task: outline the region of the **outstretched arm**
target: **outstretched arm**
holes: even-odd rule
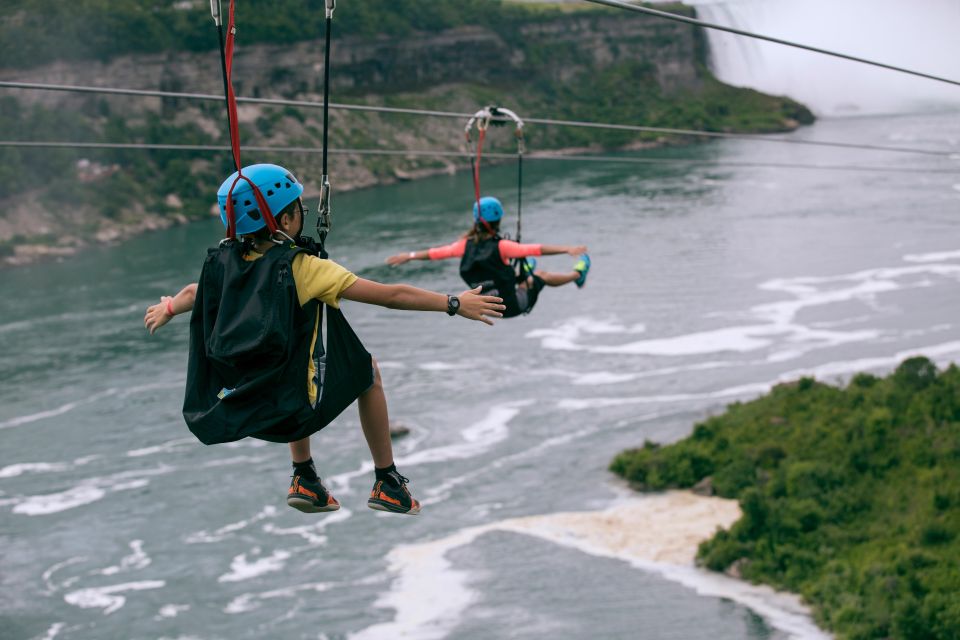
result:
[[[361,278],[343,291],[342,297],[354,301],[377,305],[393,309],[447,312],[447,296],[442,294],[403,284],[388,285]],[[459,316],[493,325],[491,318],[502,318],[502,312],[505,308],[500,297],[480,295],[481,287],[463,292],[459,297],[460,303]]]
[[[405,263],[411,260],[430,260],[429,250],[419,250],[396,254],[387,258],[386,263],[392,266],[397,266]]]
[[[453,243],[446,245],[423,250],[413,251],[398,254],[388,257],[386,261],[389,265],[396,266],[412,260],[436,260],[460,257],[463,255],[466,244],[466,238],[461,238]]]
[[[197,284],[193,283],[188,285],[173,297],[163,295],[160,302],[149,307],[146,311],[144,319],[145,328],[149,329],[151,336],[158,329],[164,325],[175,315],[192,310],[195,299]]]
[[[576,245],[572,246],[564,245],[551,245],[543,244],[541,247],[541,255],[552,255],[563,254],[565,253],[573,256],[577,256],[588,252],[586,245]]]

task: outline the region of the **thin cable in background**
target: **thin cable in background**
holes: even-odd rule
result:
[[[568,155],[551,154],[540,152],[525,155],[528,160],[538,160],[660,165],[665,164],[729,167],[744,167],[800,169],[932,174],[957,174],[956,169],[851,165],[831,165],[792,163],[723,161],[659,158],[641,158],[624,156]],[[69,141],[0,141],[0,147],[23,148],[54,148],[148,150],[186,152],[221,152],[231,147],[220,145],[189,145],[167,144],[79,142]],[[437,150],[363,149],[344,148],[328,150],[335,155],[434,157],[460,158],[466,161],[470,158],[470,153],[459,151]],[[309,147],[244,146],[248,150],[266,153],[302,154],[309,155],[322,153],[321,149]],[[501,153],[486,153],[486,157],[511,160],[516,159],[515,154]]]
[[[525,122],[546,125],[602,129],[722,139],[746,140],[762,142],[889,152],[907,153],[945,157],[955,155],[954,151],[878,145],[870,145],[829,141],[798,140],[749,134],[742,134],[697,130],[599,122],[563,120],[531,117],[524,118]],[[0,88],[135,96],[204,101],[221,101],[223,96],[208,94],[115,88],[0,81]],[[329,108],[341,110],[462,119],[470,118],[473,114],[456,112],[421,109],[385,107],[369,105],[330,103]],[[312,108],[322,108],[323,102],[281,99],[236,97],[238,103],[258,104]]]

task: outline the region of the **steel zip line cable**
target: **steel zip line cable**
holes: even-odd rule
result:
[[[829,141],[798,140],[749,134],[743,134],[623,124],[537,118],[523,118],[526,122],[546,125],[604,129],[724,139],[747,140],[774,143],[841,148],[861,150],[919,154],[944,157],[949,157],[957,153],[952,151],[878,145],[869,145]],[[208,94],[98,87],[0,81],[0,88],[135,96],[210,101],[221,101],[223,96]],[[474,114],[447,111],[337,103],[329,103],[330,109],[464,119]],[[322,108],[322,102],[264,98],[251,98],[237,97],[237,103],[259,104],[313,108]]]
[[[629,3],[622,0],[584,0],[592,3],[642,13],[706,28],[723,31],[826,55],[890,70],[949,84],[960,86],[960,81],[854,56],[743,30],[707,22],[684,16]]]
[[[148,150],[190,152],[221,152],[231,147],[220,145],[190,145],[135,143],[113,143],[58,141],[0,141],[0,147],[29,148],[66,148],[91,149]],[[947,169],[908,167],[891,167],[852,165],[825,165],[794,163],[721,161],[712,163],[715,167],[745,167],[838,170],[955,175],[956,169]],[[642,158],[622,156],[564,155],[542,153],[526,154],[527,160],[538,160],[660,165],[666,164],[695,165],[711,164],[709,160],[657,158]],[[337,155],[365,155],[461,158],[467,161],[471,156],[469,152],[438,150],[369,149],[345,148],[341,149],[330,149],[329,153]],[[312,147],[291,147],[245,146],[250,151],[301,154],[320,154],[323,150]],[[501,153],[485,153],[486,158],[515,159],[515,154]]]

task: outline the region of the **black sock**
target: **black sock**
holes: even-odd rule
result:
[[[315,481],[319,480],[312,458],[311,458],[303,462],[294,462],[292,463],[295,475],[299,475],[310,481]]]
[[[395,485],[396,481],[394,477],[390,476],[391,472],[396,473],[396,469],[395,464],[392,463],[389,467],[383,468],[375,468],[376,480],[381,481],[389,481],[390,483]]]

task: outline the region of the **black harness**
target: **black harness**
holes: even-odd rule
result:
[[[460,274],[464,281],[471,287],[481,286],[483,295],[496,295],[502,298],[506,309],[503,315],[504,319],[531,312],[537,298],[532,289],[528,294],[528,301],[525,307],[521,306],[517,296],[517,285],[526,280],[526,276],[518,274],[511,265],[505,264],[499,250],[500,237],[496,236],[481,241],[467,240],[460,266]]]
[[[244,260],[242,242],[228,239],[208,252],[198,285],[190,326],[190,347],[183,416],[190,429],[205,445],[251,437],[274,442],[292,442],[306,437],[326,426],[373,384],[372,359],[338,308],[327,308],[326,346],[322,330],[324,305],[315,299],[300,307],[291,263],[298,253],[317,255],[316,246],[307,238],[296,245],[274,248],[255,261]],[[310,404],[306,383],[310,356],[323,356],[324,364],[315,407]],[[311,343],[315,326],[318,330],[315,353],[311,355]]]

